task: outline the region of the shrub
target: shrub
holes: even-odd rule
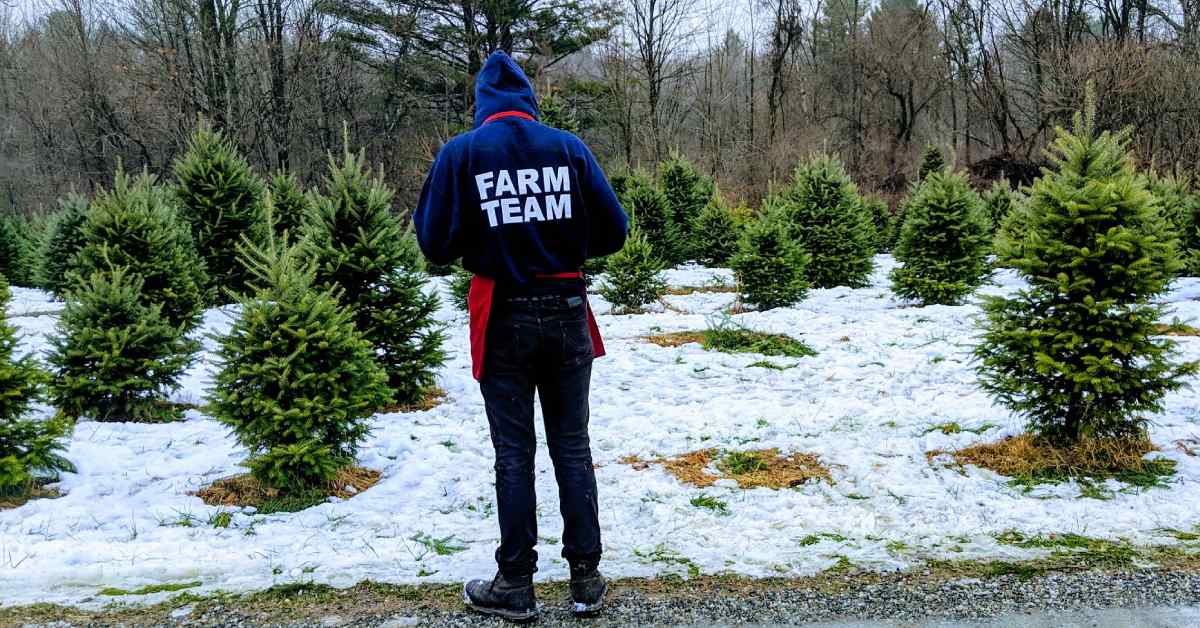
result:
[[[823,288],[839,286],[861,287],[867,284],[873,267],[876,237],[871,217],[861,201],[856,188],[837,159],[818,155],[798,168],[791,185],[768,200],[769,211],[779,212],[791,236],[810,257],[805,276],[813,287]]]
[[[985,304],[984,334],[976,352],[981,385],[1001,403],[1028,418],[1031,431],[1052,444],[1067,445],[1091,438],[1136,438],[1144,435],[1145,413],[1160,411],[1164,394],[1183,386],[1183,378],[1198,372],[1196,363],[1173,364],[1174,343],[1154,334],[1162,309],[1150,300],[1164,292],[1179,263],[1170,243],[1162,240],[1163,219],[1143,179],[1134,172],[1126,133],[1094,133],[1094,102],[1089,94],[1086,114],[1077,115],[1072,133],[1060,129],[1048,153],[1053,165],[1033,184],[1028,204],[1028,236],[1019,247],[1001,246],[999,256],[1025,278],[1029,286],[1010,297],[991,297]]]
[[[57,296],[62,297],[70,285],[69,275],[77,253],[87,243],[82,228],[88,217],[90,203],[86,197],[76,194],[71,194],[58,201],[59,212],[52,224],[41,256],[39,273],[41,285]]]
[[[983,212],[981,200],[962,175],[943,171],[930,174],[919,187],[907,207],[906,218],[895,254],[902,265],[891,273],[893,292],[904,298],[918,300],[925,304],[955,304],[970,293],[983,281],[988,269],[986,258],[989,252],[988,222]]]
[[[741,227],[732,211],[719,195],[715,195],[695,218],[692,229],[694,236],[694,259],[705,265],[714,267],[726,265],[737,251],[741,233]]]
[[[805,271],[809,261],[808,256],[798,243],[789,236],[787,228],[776,215],[768,215],[748,225],[739,242],[739,250],[729,262],[739,286],[739,296],[742,301],[764,310],[792,305],[802,300],[807,293],[809,285],[805,277]]]
[[[0,322],[0,498],[22,496],[28,494],[38,476],[74,470],[74,466],[61,455],[65,448],[60,439],[70,431],[69,423],[61,420],[37,421],[28,417],[32,402],[40,397],[46,377],[30,356],[20,357],[15,356],[18,341],[14,327],[5,320]],[[7,283],[0,279],[0,311],[7,307],[11,294]]]
[[[180,376],[193,362],[200,343],[185,338],[179,327],[170,322],[157,303],[147,304],[142,294],[142,279],[119,267],[107,272],[97,272],[82,280],[71,291],[51,342],[51,352],[48,359],[53,371],[50,389],[52,403],[70,418],[87,417],[102,421],[134,421],[149,422],[178,418],[178,411],[164,401],[165,393],[178,388]]]
[[[355,319],[355,325],[375,348],[377,358],[387,374],[395,403],[405,405],[416,403],[434,383],[436,369],[445,362],[443,327],[433,318],[440,304],[436,293],[424,291],[426,279],[415,244],[391,212],[392,193],[364,163],[363,153],[356,155],[346,149],[340,163],[330,158],[330,173],[325,183],[325,194],[318,197],[306,229],[305,252],[315,260],[317,286],[336,291]]]
[[[636,226],[645,238],[655,256],[668,265],[678,258],[682,243],[666,196],[644,175],[638,174],[631,177],[628,182],[621,202],[631,219],[632,226]]]
[[[929,175],[938,172],[943,172],[946,168],[946,162],[943,154],[940,148],[933,144],[927,144],[923,152],[918,171],[917,184],[924,182]]]
[[[607,272],[604,283],[599,290],[600,294],[617,309],[636,311],[648,304],[658,300],[666,290],[666,284],[661,275],[664,265],[654,253],[645,236],[636,227],[631,230],[623,249],[607,257]]]
[[[359,445],[369,433],[369,417],[388,399],[387,375],[374,359],[372,347],[355,328],[353,312],[339,304],[335,294],[314,287],[315,269],[299,246],[285,248],[272,237],[264,247],[244,240],[242,253],[253,279],[254,297],[243,297],[241,313],[226,335],[220,338],[217,356],[218,368],[210,398],[212,416],[230,428],[251,455],[245,464],[262,484],[292,493],[300,493],[327,482],[353,462]]]
[[[665,197],[672,221],[677,230],[678,244],[674,259],[666,260],[670,263],[678,263],[697,257],[699,250],[709,244],[707,239],[703,242],[697,241],[697,232],[694,227],[701,212],[714,201],[715,185],[711,178],[701,175],[686,158],[677,153],[672,153],[669,159],[659,165],[659,181]]]
[[[237,294],[246,289],[247,274],[237,255],[243,233],[258,240],[265,235],[261,206],[265,186],[229,139],[206,124],[202,124],[191,137],[187,150],[172,166],[177,182],[176,189],[182,215],[190,226],[196,248],[206,263],[210,286],[216,288],[213,295],[223,302],[229,293]]]
[[[189,230],[179,218],[171,191],[156,184],[153,177],[144,174],[132,180],[123,172],[118,172],[112,189],[99,192],[94,199],[82,229],[83,245],[76,254],[72,272],[77,277],[90,278],[93,274],[125,267],[129,276],[138,278],[141,286],[139,293],[145,305],[160,304],[162,314],[169,323],[189,331],[198,324],[204,307],[210,300],[204,263],[195,249]]]

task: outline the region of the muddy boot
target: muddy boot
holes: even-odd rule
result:
[[[578,616],[590,615],[600,610],[603,605],[603,600],[608,588],[607,580],[600,573],[595,564],[581,564],[579,565],[571,565],[571,574],[570,587],[573,604],[573,613]]]
[[[520,577],[508,577],[501,573],[497,573],[493,580],[471,580],[464,585],[464,600],[467,606],[476,611],[521,623],[537,619],[539,613],[535,598],[531,575]]]

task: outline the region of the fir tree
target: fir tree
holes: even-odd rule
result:
[[[15,216],[0,216],[0,274],[6,279],[9,284],[24,287],[31,286],[34,273],[34,261],[30,250],[31,238],[24,231],[27,225],[23,219]]]
[[[672,223],[676,226],[677,245],[674,259],[668,259],[668,263],[679,263],[696,256],[701,248],[707,245],[707,241],[697,241],[697,235],[693,227],[700,214],[714,199],[715,185],[712,179],[699,173],[691,163],[681,155],[673,152],[668,160],[661,163],[658,170],[659,181],[666,200]]]
[[[1084,115],[1077,115],[1072,133],[1060,129],[1048,153],[1053,165],[1032,186],[1027,206],[1029,235],[1018,249],[1002,246],[998,254],[1025,278],[1029,286],[1010,297],[991,297],[985,304],[984,338],[976,350],[981,385],[1001,403],[1028,418],[1031,431],[1054,445],[1070,445],[1090,437],[1142,437],[1147,413],[1161,411],[1163,395],[1184,385],[1183,378],[1198,372],[1196,363],[1173,364],[1174,343],[1156,336],[1155,324],[1164,310],[1150,300],[1164,292],[1178,265],[1171,243],[1160,239],[1163,219],[1143,179],[1134,172],[1126,133],[1094,133],[1094,102],[1089,95]]]
[[[924,150],[918,171],[917,184],[924,182],[929,175],[938,172],[943,172],[946,168],[946,162],[943,154],[940,148],[933,144],[927,144]]]
[[[1181,256],[1183,274],[1200,277],[1200,198],[1189,175],[1181,172],[1168,173],[1164,174],[1153,172],[1148,177],[1149,189],[1158,200],[1163,215],[1176,237],[1178,251]]]
[[[614,310],[633,312],[639,311],[645,306],[658,300],[664,293],[667,287],[662,275],[665,265],[655,254],[646,237],[635,227],[630,232],[622,249],[607,257],[607,271],[603,285],[599,289],[600,294],[613,305]]]
[[[539,105],[541,123],[576,135],[580,134],[580,123],[568,103],[553,92],[547,92],[541,99]]]
[[[118,170],[112,190],[101,190],[94,199],[82,229],[83,246],[76,252],[71,271],[76,277],[89,278],[95,273],[121,267],[140,279],[140,294],[144,304],[160,304],[163,318],[187,332],[198,325],[204,307],[211,299],[206,287],[208,281],[203,260],[197,252],[186,224],[179,218],[172,191],[156,184],[154,177],[144,174],[132,179]]]
[[[18,341],[14,327],[5,320],[0,322],[0,497],[18,497],[28,494],[37,478],[63,471],[74,471],[74,467],[61,454],[66,449],[60,439],[71,431],[69,423],[61,420],[37,421],[28,416],[33,402],[40,397],[46,377],[30,356],[16,357]],[[12,296],[6,282],[0,279],[0,313],[5,310]]]
[[[469,291],[473,276],[474,274],[460,267],[456,267],[449,279],[448,286],[451,297],[451,302],[455,308],[463,312],[467,312],[469,308]]]
[[[210,286],[217,289],[211,293],[219,299],[230,293],[238,293],[245,289],[247,274],[237,256],[238,246],[244,233],[256,239],[264,236],[261,202],[265,187],[263,181],[255,174],[230,140],[206,124],[202,124],[191,137],[186,153],[175,161],[173,169],[177,182],[176,190],[182,215],[190,226],[195,246],[206,263]]]
[[[436,369],[445,362],[442,327],[433,319],[440,303],[436,294],[424,291],[425,277],[415,245],[391,211],[392,193],[364,163],[363,153],[356,155],[346,149],[340,164],[331,158],[325,194],[317,198],[307,226],[305,250],[317,262],[316,275],[319,286],[337,291],[354,316],[357,327],[375,348],[377,356],[386,373],[396,403],[403,405],[417,402],[434,383]]]
[[[742,301],[763,310],[793,305],[804,299],[809,287],[806,277],[806,267],[810,262],[809,257],[800,245],[790,236],[788,227],[778,214],[769,214],[748,225],[741,238],[738,251],[732,258],[730,263],[739,287],[739,294]]]
[[[817,156],[798,168],[792,184],[768,200],[768,212],[779,212],[789,231],[789,236],[798,243],[811,258],[805,272],[808,282],[819,289],[839,286],[860,287],[867,284],[873,267],[876,237],[871,217],[858,194],[857,189],[838,160],[827,156]]]
[[[622,203],[633,224],[636,225],[650,246],[653,254],[665,263],[670,263],[678,258],[682,243],[666,197],[649,178],[640,173],[630,178],[627,183]]]
[[[991,187],[982,197],[984,212],[988,219],[992,233],[997,233],[1001,226],[1012,211],[1014,206],[1019,202],[1019,193],[1014,191],[1005,180],[1000,180],[993,183]]]
[[[165,393],[178,389],[180,376],[193,362],[200,343],[188,339],[162,313],[160,303],[147,304],[141,292],[143,279],[119,267],[109,271],[94,273],[72,288],[51,342],[52,350],[48,359],[54,373],[50,387],[52,403],[70,418],[87,417],[102,421],[132,421],[151,422],[175,419],[179,412],[165,402]]]
[[[891,251],[895,245],[896,241],[899,236],[899,219],[891,210],[886,199],[876,195],[863,196],[863,204],[871,218],[875,231],[875,247],[877,251]]]
[[[989,252],[988,220],[984,213],[981,200],[962,175],[941,171],[931,173],[918,188],[914,197],[910,199],[895,256],[903,264],[891,273],[893,291],[902,298],[915,299],[924,304],[955,304],[972,292],[984,279],[988,271],[987,256]]]
[[[268,187],[273,203],[273,228],[276,235],[288,234],[288,241],[296,241],[301,237],[305,218],[311,211],[312,201],[310,197],[293,174],[286,172],[278,172],[269,180]]]
[[[353,464],[359,445],[369,433],[372,413],[388,399],[387,376],[374,358],[372,346],[356,329],[352,311],[339,303],[336,294],[314,287],[315,269],[299,246],[285,247],[271,235],[263,246],[244,239],[241,252],[253,279],[254,296],[243,297],[241,313],[226,335],[220,338],[217,353],[218,369],[210,398],[212,416],[230,428],[251,455],[245,464],[256,478],[265,485],[293,494],[317,488],[333,479],[339,469]]]
[[[725,266],[737,251],[741,234],[741,228],[733,212],[719,195],[715,195],[695,218],[693,224],[695,260],[710,267]]]
[[[87,243],[83,231],[83,226],[87,220],[90,205],[86,197],[76,194],[71,194],[59,201],[59,212],[50,228],[50,232],[41,255],[40,282],[46,289],[60,298],[64,295],[70,284],[69,275],[77,253]]]

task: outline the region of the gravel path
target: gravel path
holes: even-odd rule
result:
[[[944,580],[913,574],[851,576],[810,586],[784,581],[722,580],[699,583],[657,583],[653,581],[630,581],[615,585],[608,608],[601,616],[583,622],[569,616],[561,585],[542,593],[543,616],[538,626],[594,627],[664,625],[822,625],[848,628],[883,626],[1194,626],[1200,623],[1200,571],[1170,571],[1154,569],[1111,572],[1094,571],[1052,574],[1025,579],[1014,576]],[[0,615],[0,625],[89,626],[112,625],[174,625],[232,627],[272,625],[335,627],[466,626],[498,626],[506,624],[461,610],[448,588],[433,598],[414,600],[410,596],[353,590],[315,595],[309,600],[299,594],[277,603],[201,600],[188,603],[176,601],[141,609],[114,609],[90,614],[63,608],[60,617],[40,608],[26,616],[12,608]]]

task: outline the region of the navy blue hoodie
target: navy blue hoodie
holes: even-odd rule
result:
[[[526,284],[537,275],[578,271],[586,259],[614,253],[623,246],[628,227],[627,218],[604,173],[589,149],[575,135],[540,124],[533,89],[524,73],[506,53],[496,51],[489,58],[476,78],[475,129],[450,140],[440,151],[425,182],[414,219],[418,241],[425,256],[435,264],[447,264],[461,257],[465,269],[504,283]],[[524,116],[507,115],[488,121],[494,115],[516,112]]]

